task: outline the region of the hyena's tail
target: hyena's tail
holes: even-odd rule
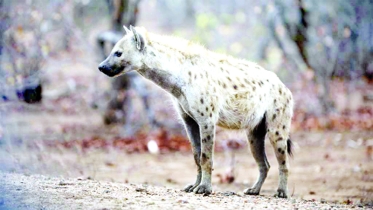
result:
[[[293,150],[292,152],[293,148],[293,144],[291,140],[290,141],[290,137],[287,141],[287,151],[290,156],[293,156]]]

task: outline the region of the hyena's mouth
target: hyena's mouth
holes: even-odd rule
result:
[[[124,71],[125,67],[126,66],[120,66],[113,68],[110,67],[105,65],[100,65],[99,68],[100,71],[107,75],[107,76],[112,77],[116,76],[120,74]]]

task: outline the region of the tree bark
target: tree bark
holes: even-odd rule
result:
[[[123,30],[122,26],[124,25],[128,27],[136,24],[138,11],[138,7],[140,0],[106,0],[111,16],[111,30],[102,32],[97,39],[103,58],[107,57],[107,52],[105,52],[105,44],[115,45],[115,43],[121,39],[123,35]],[[113,94],[107,106],[104,116],[104,120],[105,124],[120,123],[125,124],[125,131],[128,135],[128,120],[132,105],[131,96],[129,96],[128,91],[131,87],[137,88],[132,85],[133,81],[137,79],[138,75],[135,73],[127,73],[114,79],[112,83]],[[143,101],[149,119],[152,124],[157,124],[154,118],[151,108],[149,107],[148,96],[146,88],[139,88],[142,90],[137,90]]]

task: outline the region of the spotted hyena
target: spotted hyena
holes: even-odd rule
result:
[[[292,94],[273,72],[268,71],[254,63],[209,51],[198,45],[183,39],[149,33],[145,29],[131,26],[130,30],[124,27],[126,34],[114,47],[111,53],[99,66],[100,71],[111,77],[119,75],[134,70],[144,77],[152,81],[171,94],[175,105],[183,121],[193,149],[194,159],[198,169],[197,177],[195,183],[187,186],[184,191],[200,194],[208,194],[212,193],[211,179],[213,167],[213,153],[216,125],[230,129],[242,129],[246,131],[252,153],[259,167],[259,178],[253,186],[245,190],[244,194],[258,195],[267,175],[270,166],[266,158],[264,141],[267,134],[274,149],[279,165],[279,184],[276,196],[287,198],[288,156],[291,152],[291,142],[289,138],[293,105]]]

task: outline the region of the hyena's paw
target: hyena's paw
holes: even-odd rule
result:
[[[276,194],[273,196],[280,198],[288,198],[287,193],[286,191],[282,189],[278,189]]]
[[[244,190],[244,194],[249,195],[259,195],[259,191],[261,190],[254,188],[249,188]]]
[[[189,184],[191,185],[187,185],[184,189],[184,191],[189,193],[192,192],[193,192],[193,190],[199,185],[197,184]]]
[[[199,194],[210,195],[212,193],[212,189],[211,185],[203,184],[198,185],[194,190],[194,193]]]

